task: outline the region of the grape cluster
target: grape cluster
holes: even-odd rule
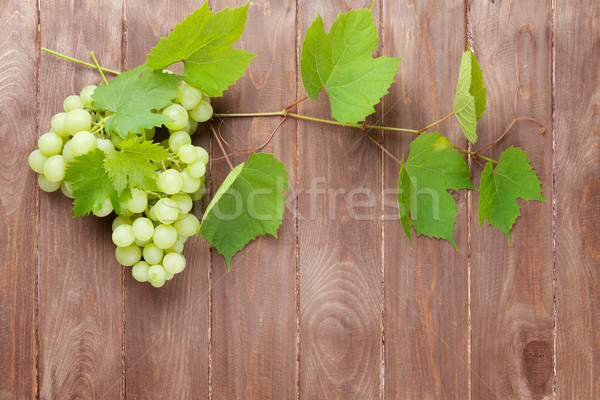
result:
[[[157,181],[158,192],[131,188],[131,198],[121,205],[119,215],[114,219],[112,239],[117,247],[115,253],[118,262],[125,266],[132,266],[132,274],[135,279],[159,287],[185,268],[186,260],[182,253],[185,241],[199,230],[200,222],[192,212],[193,202],[201,199],[205,191],[204,178],[209,155],[204,148],[192,145],[191,136],[196,130],[198,122],[205,122],[212,116],[213,110],[208,97],[192,86],[182,83],[172,104],[159,111],[173,121],[165,125],[169,133],[168,138],[160,143],[173,152],[174,158],[156,165],[160,168]],[[59,189],[69,198],[74,198],[70,183],[64,181],[66,167],[77,157],[97,148],[107,154],[119,150],[120,144],[124,139],[116,135],[109,137],[104,130],[104,126],[111,113],[96,112],[92,104],[92,98],[96,85],[85,86],[79,95],[68,96],[64,101],[64,111],[52,116],[50,130],[38,139],[38,148],[31,152],[28,161],[31,168],[39,174],[38,183],[42,191],[53,192]],[[101,206],[92,208],[93,215],[103,217],[113,213],[113,205],[107,195]],[[155,133],[155,128],[129,134],[128,139],[140,135],[146,140],[153,140]]]

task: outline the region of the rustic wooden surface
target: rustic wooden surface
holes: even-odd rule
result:
[[[600,5],[592,0],[553,2],[447,0],[443,1],[379,0],[372,8],[382,40],[377,54],[403,57],[396,81],[371,121],[417,129],[451,111],[460,56],[468,44],[474,48],[483,69],[488,101],[475,149],[495,139],[511,121],[520,70],[517,115],[536,117],[547,127],[543,135],[532,121],[520,121],[499,147],[485,152],[497,158],[501,147],[520,146],[528,153],[542,183],[546,203],[524,202],[509,245],[503,234],[485,224],[478,230],[477,193],[454,193],[459,205],[455,235],[457,250],[447,243],[413,236],[412,248],[402,234],[395,203],[398,166],[355,130],[288,120],[267,148],[285,163],[290,175],[285,214],[278,238],[260,237],[234,259],[229,273],[222,258],[201,239],[186,242],[187,270],[160,290],[139,284],[115,261],[109,221],[91,217],[71,219],[70,203],[59,193],[41,193],[25,159],[67,96],[101,80],[94,71],[40,52],[42,45],[85,60],[93,49],[103,65],[117,69],[135,67],[159,38],[202,2],[185,0],[44,2],[7,0],[0,3],[0,124],[2,177],[0,191],[0,400],[33,398],[160,399],[377,399],[600,399],[600,288],[600,167],[598,150],[600,145]],[[221,111],[276,111],[305,96],[298,67],[298,46],[318,11],[328,27],[339,12],[366,5],[369,1],[261,0],[251,3],[246,30],[239,45],[257,54],[246,76],[214,106]],[[220,129],[234,147],[259,146],[279,121],[275,119],[227,119]],[[368,132],[396,154],[408,153],[409,136]],[[213,193],[228,171],[223,160],[213,161],[206,184]],[[299,111],[328,118],[327,100],[322,96],[317,103],[302,102]],[[466,145],[457,123],[451,119],[436,127],[454,142]],[[219,151],[203,126],[193,137],[194,143]],[[244,4],[241,0],[211,0],[213,10]],[[476,186],[481,168],[471,165]]]

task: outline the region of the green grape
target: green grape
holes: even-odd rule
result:
[[[115,147],[113,143],[110,139],[102,139],[98,138],[96,141],[96,147],[103,151],[106,154],[110,153],[114,151],[115,151]]]
[[[154,284],[161,285],[157,287],[159,287],[163,285],[165,281],[166,276],[166,272],[163,266],[159,264],[149,266],[148,271],[149,281]]]
[[[155,134],[155,127],[151,127],[153,128],[148,128],[142,129],[141,134],[141,135],[144,139],[145,140],[150,140],[154,138]]]
[[[119,247],[126,247],[130,245],[134,242],[135,238],[132,225],[127,224],[123,224],[115,228],[112,234],[112,239],[113,243]]]
[[[150,267],[148,263],[144,261],[139,261],[139,262],[132,266],[132,277],[139,282],[147,282],[149,279],[148,269]]]
[[[176,131],[171,134],[168,140],[168,144],[172,151],[177,152],[181,146],[187,144],[191,144],[191,139],[188,133],[184,131]]]
[[[71,199],[74,199],[73,191],[70,186],[70,184],[72,183],[63,181],[64,182],[61,182],[60,188],[63,194],[67,197]]]
[[[197,159],[197,152],[195,148],[196,147],[191,144],[185,144],[181,146],[180,146],[178,150],[177,149],[177,154],[180,160],[185,163],[188,164],[194,163]]]
[[[171,195],[171,200],[173,200],[177,205],[180,214],[184,214],[189,212],[192,208],[193,204],[191,197],[187,194],[183,193],[179,193],[172,196]]]
[[[204,195],[206,191],[206,187],[202,184],[201,185],[197,191],[192,194],[191,195],[192,200],[195,201],[201,200],[201,199]]]
[[[174,276],[174,274],[167,271],[165,271],[165,280],[171,280]]]
[[[165,285],[166,279],[162,281],[161,282],[157,282],[149,281],[152,286],[156,288],[159,288]],[[166,274],[165,277],[166,278]]]
[[[158,220],[159,221],[164,224],[171,224],[176,221],[179,215],[179,209],[178,205],[174,200],[167,198],[163,198],[158,200],[154,207],[155,209],[154,213]]]
[[[202,100],[195,108],[189,111],[189,117],[194,120],[198,122],[203,122],[207,121],[212,117],[213,113],[213,109],[211,105],[208,101]]]
[[[187,166],[185,169],[190,176],[196,178],[201,178],[205,176],[206,170],[206,164],[205,164],[201,161],[197,161]]]
[[[177,232],[172,225],[165,224],[161,224],[155,228],[153,236],[153,241],[156,246],[162,249],[167,249],[173,246],[177,239]]]
[[[185,269],[186,263],[184,256],[178,253],[173,252],[171,253],[167,253],[164,257],[162,261],[164,269],[169,272],[176,274],[181,272]]]
[[[43,174],[49,181],[54,182],[59,182],[64,179],[66,164],[64,160],[62,155],[52,155],[45,163],[43,169]]]
[[[62,153],[64,160],[68,163],[74,161],[74,156],[71,150],[71,140],[69,140],[64,144],[63,148]]]
[[[178,238],[174,245],[170,248],[165,251],[168,253],[173,252],[178,253],[182,253],[182,252],[184,248],[184,243]]]
[[[182,191],[186,193],[193,193],[197,191],[202,183],[202,182],[199,178],[195,178],[189,175],[189,173],[185,170],[183,170],[180,174],[183,179],[183,185],[181,191]]]
[[[96,206],[95,205],[92,209],[93,214],[99,217],[104,217],[110,214],[113,210],[112,202],[108,196],[106,196],[101,206],[100,207]]]
[[[73,135],[81,131],[89,131],[91,128],[92,118],[89,112],[85,110],[79,109],[74,109],[66,114],[64,118],[64,129],[68,134]]]
[[[199,229],[200,223],[198,219],[195,215],[191,214],[187,214],[181,219],[176,221],[174,225],[178,235],[183,236],[191,236],[197,233]]]
[[[186,110],[190,110],[196,107],[202,99],[202,92],[187,83],[183,83],[179,88],[177,92],[176,101],[183,106]]]
[[[52,182],[47,179],[42,173],[38,177],[38,184],[41,189],[45,192],[53,192],[57,190],[60,186],[60,182]]]
[[[148,201],[147,195],[145,191],[135,188],[131,189],[131,198],[127,202],[127,208],[133,212],[138,213],[145,211],[147,207]]]
[[[82,100],[79,96],[75,95],[71,95],[66,98],[63,103],[63,107],[65,111],[67,113],[73,110],[78,109],[82,109],[84,108],[84,104]]]
[[[200,161],[206,165],[209,161],[209,155],[207,151],[203,148],[199,146],[196,146],[197,156],[197,160]]]
[[[183,129],[185,130],[190,134],[188,135],[192,135],[197,131],[198,123],[198,122],[190,118],[188,119],[188,123],[186,126],[187,129]]]
[[[126,266],[131,266],[137,263],[141,258],[141,250],[136,244],[132,244],[126,247],[117,247],[115,251],[115,255],[117,260],[121,265]]]
[[[158,181],[158,186],[160,190],[167,194],[174,194],[180,192],[183,184],[183,179],[178,171],[173,169],[169,169],[159,174]]]
[[[136,219],[133,223],[132,227],[135,238],[144,241],[148,241],[152,238],[154,231],[154,226],[151,220],[145,217],[141,217]]]
[[[148,240],[143,241],[136,238],[134,241],[134,243],[142,248],[149,244],[152,241]]]
[[[51,128],[53,132],[60,136],[68,136],[68,131],[67,133],[64,127],[64,119],[67,114],[63,112],[54,115],[51,120]]]
[[[144,260],[150,264],[157,264],[161,262],[163,257],[164,251],[160,248],[153,244],[148,244],[143,250],[143,254]]]
[[[156,208],[157,207],[153,206],[147,211],[147,217],[153,221],[158,221],[158,219],[156,216]]]
[[[125,206],[122,204],[121,203],[120,215],[124,216],[125,217],[131,217],[134,213]]]
[[[93,102],[92,96],[97,86],[95,85],[90,85],[83,88],[80,94],[80,97],[83,102],[84,106],[88,108],[92,108],[92,100]]]
[[[185,244],[185,243],[188,239],[188,237],[186,236],[179,236],[178,234],[178,238],[177,240],[183,244]]]
[[[38,173],[43,173],[44,164],[48,159],[48,157],[43,154],[42,153],[39,149],[35,149],[37,150],[32,151],[29,156],[28,159],[28,163],[32,170]]]
[[[115,134],[113,135],[112,135],[110,139],[114,145],[115,147],[119,147],[121,143],[124,139],[121,137]]]
[[[125,217],[121,215],[118,215],[113,221],[112,225],[112,229],[113,231],[119,226],[125,224],[131,224],[131,220],[127,217]]]
[[[74,157],[85,154],[92,150],[96,148],[97,144],[97,140],[96,136],[88,131],[83,130],[75,134],[71,140],[70,149]]]
[[[180,104],[174,104],[162,110],[162,114],[170,118],[173,121],[164,125],[169,129],[176,130],[182,129],[186,124],[188,120],[188,114],[186,110]]]
[[[62,139],[55,132],[49,132],[42,135],[38,140],[38,147],[42,154],[48,157],[58,154],[61,152],[63,144]]]

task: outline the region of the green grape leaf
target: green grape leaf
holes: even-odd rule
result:
[[[458,209],[455,199],[447,190],[474,189],[470,182],[470,175],[468,166],[464,160],[463,155],[454,149],[446,138],[436,133],[423,134],[414,140],[410,146],[410,155],[405,163],[403,159],[399,175],[399,191],[398,198],[400,219],[406,236],[411,240],[411,224],[418,235],[423,235],[447,240],[456,248],[453,233]]]
[[[129,190],[123,191],[120,196],[114,188],[112,183],[104,168],[105,153],[99,149],[94,150],[75,158],[75,160],[67,164],[65,175],[65,181],[69,182],[75,198],[73,204],[73,212],[75,217],[89,214],[95,207],[100,209],[107,195],[110,199],[113,207],[119,214],[121,201],[129,197]]]
[[[372,57],[379,41],[375,24],[369,9],[359,9],[340,14],[332,25],[330,32],[326,35],[322,18],[318,16],[307,31],[303,44],[301,59],[301,69],[303,84],[311,99],[317,100],[319,93],[324,87],[330,99],[332,117],[340,122],[353,124],[363,120],[370,114],[375,112],[374,107],[388,91],[397,72],[400,58]]]
[[[157,167],[151,161],[159,162],[168,159],[172,154],[159,144],[151,141],[143,141],[139,136],[132,139],[124,140],[120,145],[121,149],[107,154],[104,163],[104,167],[111,180],[114,187],[119,194],[127,187],[145,190],[157,190]]]
[[[182,60],[184,64],[184,80],[208,95],[212,97],[222,96],[224,90],[235,83],[237,79],[243,75],[255,55],[244,50],[231,48],[242,35],[247,17],[249,3],[242,7],[231,9],[227,8],[215,14],[212,13],[207,2],[174,28],[167,38],[161,38],[158,43],[147,56],[146,65],[154,69],[163,69]]]
[[[105,124],[105,130],[110,135],[116,134],[123,138],[127,137],[129,133],[140,133],[142,128],[150,128],[171,122],[171,118],[151,111],[161,109],[170,105],[172,100],[176,96],[181,77],[177,75],[164,73],[160,71],[153,71],[144,64],[134,69],[122,73],[105,85],[99,85],[94,91],[92,104],[95,110],[103,112],[113,112],[114,114],[109,116]]]
[[[478,140],[476,131],[477,123],[481,118],[486,106],[486,90],[483,86],[483,74],[474,53],[469,49],[463,54],[460,66],[457,89],[455,98],[454,111],[464,134],[469,142],[474,143]]]
[[[229,269],[232,257],[248,243],[259,235],[267,233],[277,237],[277,231],[282,222],[284,207],[284,192],[288,186],[288,174],[283,163],[270,154],[257,153],[250,156],[247,162],[239,165],[232,170],[223,183],[206,209],[200,228],[200,234],[225,257]]]
[[[503,152],[495,169],[492,162],[487,163],[482,173],[480,184],[480,199],[478,204],[479,226],[486,220],[494,227],[505,233],[509,243],[510,241],[510,231],[516,220],[520,215],[520,207],[516,199],[546,201],[541,195],[541,184],[535,172],[531,166],[528,158],[523,150],[511,146]]]

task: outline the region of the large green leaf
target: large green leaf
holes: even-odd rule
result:
[[[268,154],[257,153],[250,156],[247,162],[239,165],[233,169],[223,183],[206,209],[200,228],[200,234],[225,257],[229,269],[232,257],[250,241],[259,235],[268,233],[276,237],[278,228],[281,224],[284,208],[284,192],[288,186],[288,175],[284,165],[272,155]]]
[[[505,233],[510,242],[510,231],[516,220],[520,215],[520,207],[516,199],[545,201],[541,195],[541,184],[531,166],[528,158],[522,149],[511,147],[503,152],[496,168],[491,161],[487,163],[482,173],[480,185],[480,199],[478,204],[479,226],[487,219],[490,224]]]
[[[477,123],[481,118],[486,106],[486,90],[483,86],[483,74],[474,53],[469,49],[463,54],[460,66],[457,89],[455,98],[454,111],[465,136],[471,143],[477,142],[477,135],[476,131]]]
[[[181,78],[177,75],[164,73],[160,71],[152,71],[143,64],[134,69],[124,72],[109,82],[108,86],[100,85],[95,89],[93,96],[93,106],[95,110],[105,112],[110,111],[115,113],[106,120],[105,129],[109,134],[116,134],[123,138],[127,137],[129,133],[140,133],[142,128],[150,128],[171,122],[171,119],[159,113],[151,112],[154,110],[161,109],[171,104],[171,100],[175,98]]]
[[[68,163],[65,175],[65,181],[69,182],[74,196],[73,211],[75,217],[86,215],[95,208],[100,208],[108,195],[114,208],[119,213],[121,201],[129,196],[129,190],[123,191],[120,196],[114,188],[110,179],[104,168],[104,163],[105,153],[99,149],[94,150],[82,155],[76,157],[74,161]]]
[[[254,55],[246,51],[232,48],[232,44],[238,40],[243,32],[246,20],[249,3],[242,7],[231,9],[227,8],[215,14],[212,13],[207,3],[191,14],[175,28],[167,38],[161,38],[158,43],[147,56],[147,65],[154,69],[163,69],[182,60],[184,64],[184,80],[212,97],[222,96],[224,90],[235,83],[237,79],[243,75]]]
[[[399,191],[398,198],[400,218],[405,234],[411,240],[411,225],[419,235],[424,235],[448,240],[452,245],[456,247],[453,234],[458,208],[454,199],[448,190],[473,189],[470,180],[469,168],[462,155],[451,146],[448,139],[436,133],[422,134],[411,143],[409,157],[402,165],[399,175]]]
[[[308,30],[304,39],[301,57],[301,68],[303,83],[309,97],[316,101],[320,91],[325,88],[330,99],[332,117],[342,123],[356,123],[363,120],[375,111],[373,106],[387,93],[396,75],[400,59],[384,57],[372,58],[379,40],[371,12],[367,8],[340,14],[332,25],[330,32],[325,34],[323,21],[319,15]]]
[[[158,190],[156,182],[158,176],[156,172],[157,168],[151,161],[159,162],[165,160],[172,154],[159,144],[151,141],[143,141],[140,136],[121,142],[119,150],[108,153],[104,162],[104,167],[110,178],[115,189],[120,193],[127,187],[145,190]]]

